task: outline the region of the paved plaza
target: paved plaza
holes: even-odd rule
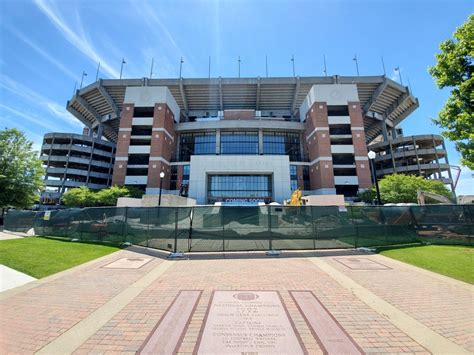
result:
[[[178,260],[167,259],[167,254],[133,246],[55,275],[0,293],[0,353],[85,354],[141,353],[146,354],[231,354],[269,354],[273,353],[308,354],[416,353],[467,354],[474,352],[474,286],[378,255],[345,250],[298,252],[285,252],[276,258],[260,253],[192,254]]]

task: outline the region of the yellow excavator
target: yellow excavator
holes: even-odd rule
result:
[[[420,189],[417,192],[417,196],[418,204],[421,205],[425,205],[426,203],[426,197],[444,204],[454,204],[452,200],[445,196],[425,191],[424,191]]]
[[[298,188],[292,193],[290,200],[289,201],[289,205],[292,206],[300,206],[302,205],[302,201],[301,199],[302,195],[302,191]]]

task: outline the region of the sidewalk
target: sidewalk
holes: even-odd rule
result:
[[[8,353],[132,353],[229,353],[253,352],[270,353],[280,350],[289,353],[469,353],[474,351],[473,336],[474,323],[473,286],[380,256],[346,251],[286,252],[279,257],[269,257],[261,253],[194,254],[182,260],[168,260],[163,253],[139,248],[129,248],[67,271],[0,294],[0,315],[2,322],[0,333],[0,351]]]
[[[14,288],[18,287],[30,282],[37,280],[37,279],[28,275],[18,271],[10,268],[4,265],[0,264],[0,292],[2,292]]]

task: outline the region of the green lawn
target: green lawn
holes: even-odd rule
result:
[[[380,251],[380,254],[404,262],[435,272],[463,281],[474,284],[474,248],[466,246],[453,246],[432,245],[428,246],[419,246],[386,250]]]
[[[37,278],[45,277],[83,263],[119,250],[119,248],[112,246],[92,244],[80,243],[36,237],[29,237],[29,238],[6,240],[0,241],[0,263],[16,270]]]

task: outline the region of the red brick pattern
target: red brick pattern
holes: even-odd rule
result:
[[[255,110],[225,110],[224,113],[224,119],[229,120],[239,120],[244,119],[242,120],[254,119],[255,117]]]
[[[204,290],[178,353],[189,354],[193,352],[209,302],[212,290],[279,290],[297,330],[310,354],[323,353],[288,291],[293,290],[312,290],[318,298],[341,325],[365,352],[393,353],[412,352],[427,353],[425,349],[357,298],[309,261],[303,258],[271,259],[258,257],[250,260],[244,256],[230,259],[196,257],[202,260],[178,262],[133,301],[114,317],[101,329],[78,349],[77,354],[134,351],[138,349],[181,289]],[[286,267],[281,267],[283,261]]]
[[[334,180],[334,176],[333,167],[332,161],[323,160],[317,162],[310,167],[310,182],[312,190],[323,188],[335,188]]]
[[[375,255],[370,257],[375,261],[381,262],[391,268],[388,274],[384,272],[363,272],[351,270],[331,260],[331,265],[338,269],[361,285],[387,301],[410,316],[457,344],[474,353],[474,293],[465,288],[457,287],[444,281],[413,270],[413,268],[401,263],[396,263],[387,258]]]
[[[305,142],[308,152],[310,162],[321,157],[332,157],[329,131],[327,107],[326,103],[322,102],[315,102],[311,107],[306,114],[306,121]],[[310,179],[311,189],[314,190],[322,188],[334,188],[334,175],[332,165],[332,161],[325,160],[324,162],[316,163],[310,166]],[[326,128],[323,130],[318,130],[313,133],[315,128]]]
[[[303,166],[299,165],[297,167],[297,185],[300,190],[303,190],[304,186],[303,175]]]
[[[84,269],[15,295],[0,302],[0,316],[2,323],[0,334],[0,353],[32,353],[37,351],[90,314],[162,262],[162,260],[156,258],[139,269],[110,269],[101,267],[123,257],[130,257],[138,255],[129,251],[120,251]]]
[[[469,351],[473,351],[474,311],[472,307],[472,289],[455,281],[448,281],[439,276],[399,263],[378,255],[358,255],[347,250],[346,255],[332,252],[286,253],[287,258],[269,258],[259,254],[242,253],[224,257],[220,255],[191,255],[189,259],[175,262],[170,268],[116,314],[76,350],[77,354],[107,354],[137,351],[171,304],[180,290],[204,290],[179,348],[179,354],[191,354],[195,348],[213,290],[279,290],[296,329],[310,354],[321,354],[322,350],[288,291],[297,290],[312,291],[319,301],[365,353],[406,353],[427,354],[427,350],[394,325],[382,314],[378,313],[309,260],[308,256],[317,256],[361,285],[425,325]],[[117,259],[142,255],[126,251],[120,251],[92,265],[13,296],[0,302],[2,325],[0,333],[0,348],[2,353],[33,353],[52,341],[109,300],[159,265],[163,260],[156,258],[139,269],[107,269],[100,267]],[[339,262],[343,258],[361,257],[385,265],[391,269],[373,270],[352,270]]]
[[[134,108],[134,104],[124,104],[122,110],[120,122],[120,129],[127,129],[126,131],[124,130],[118,132],[117,146],[116,151],[116,157],[128,157],[128,153],[129,149],[132,124],[133,120]],[[122,185],[125,183],[125,179],[127,167],[127,161],[124,161],[115,159],[114,170],[112,180],[112,185]]]
[[[370,168],[368,160],[366,161],[356,161],[356,170],[359,182],[359,188],[370,188],[372,185]],[[366,142],[365,131],[361,129],[362,130],[352,130],[352,139],[354,147],[354,153],[355,157],[367,157],[367,151]],[[362,112],[359,102],[348,102],[348,108],[351,121],[351,127],[359,128],[364,127]]]
[[[174,117],[172,112],[166,103],[162,103],[155,104],[153,122],[153,129],[163,129],[167,131],[167,133],[162,130],[153,130],[152,134],[150,152],[150,159],[148,173],[148,182],[147,186],[151,188],[160,188],[160,179],[159,175],[162,170],[165,174],[163,181],[163,189],[169,189],[170,173],[170,167],[165,161],[169,162],[171,159],[176,149],[176,135],[174,129]],[[163,158],[163,160],[154,160],[151,158]]]
[[[356,169],[359,185],[359,187],[363,189],[369,188],[373,185],[372,184],[370,167],[368,158],[367,160],[361,160],[363,161],[357,160],[355,161],[356,165]]]

